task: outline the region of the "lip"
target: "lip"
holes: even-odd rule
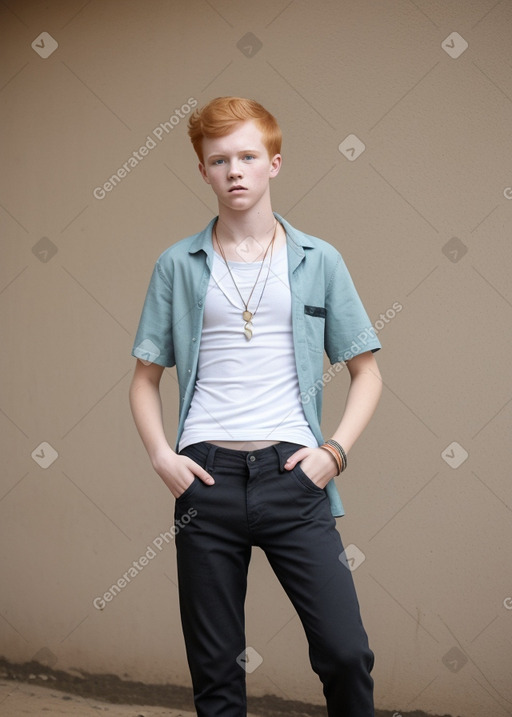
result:
[[[241,191],[247,191],[247,188],[244,187],[240,185],[236,185],[238,186],[232,187],[229,191],[229,193]]]

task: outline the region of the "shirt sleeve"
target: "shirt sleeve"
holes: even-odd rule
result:
[[[172,336],[172,287],[169,279],[164,273],[159,260],[155,264],[147,292],[132,351],[132,355],[143,361],[169,367],[175,365],[175,360]]]
[[[376,352],[382,347],[363,305],[342,256],[338,254],[337,262],[328,285],[326,295],[326,313],[325,348],[331,364],[347,360],[366,351]]]

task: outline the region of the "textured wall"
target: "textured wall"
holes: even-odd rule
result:
[[[277,115],[284,132],[284,166],[273,186],[274,208],[293,224],[333,242],[342,252],[384,347],[377,357],[384,381],[383,397],[372,423],[351,453],[349,470],[340,481],[347,514],[340,522],[374,651],[377,705],[396,710],[422,709],[471,717],[512,714],[510,663],[512,626],[510,436],[511,369],[510,364],[512,183],[510,129],[512,122],[512,2],[403,0],[239,2],[228,1],[8,0],[0,5],[1,47],[0,93],[2,137],[0,306],[2,326],[0,421],[3,460],[0,492],[1,654],[17,662],[35,658],[55,667],[114,672],[137,679],[189,684],[178,617],[172,523],[173,499],[151,468],[132,422],[126,398],[133,365],[130,350],[154,260],[169,244],[204,227],[216,210],[215,198],[201,179],[185,132],[190,106],[227,93],[255,97]],[[301,626],[261,553],[255,551],[250,578],[248,642],[264,661],[249,677],[249,690],[321,703],[320,686],[309,668]],[[330,375],[323,422],[327,434],[337,425],[348,384],[346,370]],[[176,427],[176,378],[169,368],[164,375],[167,429],[172,443]],[[130,580],[101,611],[93,605],[132,566]]]

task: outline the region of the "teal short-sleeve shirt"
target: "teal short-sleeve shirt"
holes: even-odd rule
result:
[[[381,345],[340,253],[329,243],[295,229],[279,215],[274,214],[286,230],[290,287],[292,303],[292,328],[300,396],[306,418],[319,445],[324,441],[320,427],[323,389],[328,380],[324,373],[324,351],[332,364],[338,364],[366,351],[378,352]],[[196,379],[205,300],[213,258],[212,231],[215,217],[203,231],[178,242],[162,253],[154,267],[131,355],[143,360],[165,366],[176,366],[180,396],[179,422],[176,445],[179,441],[192,398]],[[326,487],[333,515],[342,516],[344,512],[335,481],[331,480]]]

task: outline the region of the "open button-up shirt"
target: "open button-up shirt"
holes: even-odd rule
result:
[[[319,445],[325,442],[320,428],[323,388],[332,378],[332,373],[324,371],[324,351],[333,366],[366,351],[376,352],[381,346],[341,255],[333,246],[322,240],[295,229],[279,215],[274,215],[286,230],[288,265],[292,307],[292,329],[297,373],[304,414]],[[208,288],[213,257],[212,231],[216,217],[203,231],[178,242],[162,253],[154,267],[132,351],[136,358],[168,367],[176,366],[180,398],[179,421],[176,443],[178,445],[195,387],[206,293]],[[333,516],[345,514],[335,481],[331,480],[325,488]]]

